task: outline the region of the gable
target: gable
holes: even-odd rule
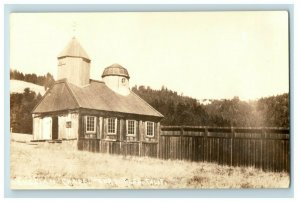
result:
[[[51,89],[49,89],[43,97],[39,104],[35,107],[32,113],[41,113],[58,111],[78,108],[78,104],[76,100],[72,94],[69,88],[65,82],[58,82],[60,83],[55,83]]]

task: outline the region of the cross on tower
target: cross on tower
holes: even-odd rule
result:
[[[73,30],[72,28],[73,32],[73,37],[75,37],[76,33],[77,24],[74,20],[72,26]]]

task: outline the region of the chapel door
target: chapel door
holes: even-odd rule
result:
[[[52,118],[50,117],[44,117],[42,120],[42,138],[40,139],[49,140],[53,138],[51,138],[52,136]]]
[[[56,116],[52,117],[52,140],[58,139],[58,118],[59,117]]]

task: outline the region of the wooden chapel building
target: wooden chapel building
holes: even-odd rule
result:
[[[45,94],[32,111],[33,123],[33,139],[38,141],[41,140],[72,140],[77,141],[78,149],[86,149],[94,151],[110,151],[117,150],[113,153],[122,153],[125,147],[131,147],[131,153],[140,154],[142,144],[154,145],[148,149],[156,150],[155,142],[157,144],[160,131],[160,121],[164,116],[129,89],[129,81],[130,77],[127,70],[120,65],[114,64],[105,68],[102,74],[102,81],[94,80],[90,79],[90,66],[91,60],[76,38],[73,38],[65,48],[58,56],[57,79],[55,83]]]

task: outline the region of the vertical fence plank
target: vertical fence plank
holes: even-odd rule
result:
[[[289,129],[276,128],[270,129],[266,128],[262,129],[256,128],[218,128],[177,126],[165,128],[161,125],[160,134],[158,138],[158,143],[116,141],[108,141],[96,139],[78,139],[77,144],[78,150],[94,152],[102,152],[112,154],[144,156],[156,157],[164,159],[176,159],[201,162],[215,162],[221,165],[238,166],[252,166],[267,171],[290,171],[290,152]]]

